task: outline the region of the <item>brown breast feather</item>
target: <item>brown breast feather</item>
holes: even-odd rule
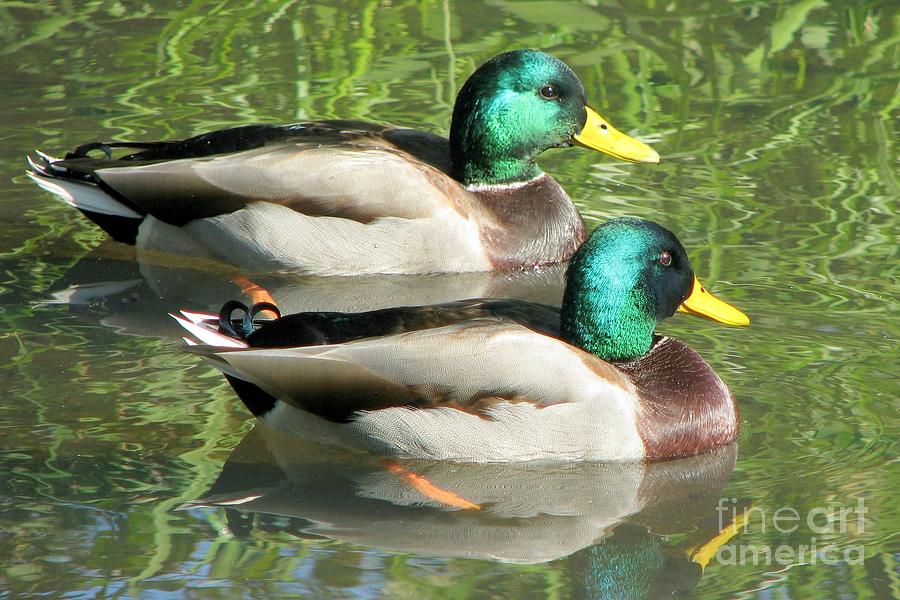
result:
[[[637,428],[645,447],[648,460],[660,460],[694,455],[731,442],[738,433],[738,410],[730,391],[700,355],[684,344],[671,338],[660,338],[648,354],[632,362],[616,365],[620,370],[627,374],[638,389]]]
[[[499,270],[512,270],[557,263],[567,260],[586,239],[586,229],[577,209],[561,186],[548,175],[544,174],[521,186],[507,189],[499,188],[489,188],[474,191],[486,213],[479,223],[482,242],[494,267]]]

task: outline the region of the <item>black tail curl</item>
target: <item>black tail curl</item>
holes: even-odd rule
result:
[[[138,149],[143,151],[156,150],[160,148],[172,146],[173,142],[90,142],[79,146],[73,151],[65,155],[65,160],[85,158],[91,158],[90,153],[96,150],[102,151],[108,161],[113,159],[113,149],[125,148],[126,149]],[[138,152],[121,158],[123,160],[133,160]]]
[[[274,313],[277,319],[281,317],[280,311],[274,304],[267,302],[256,302],[249,307],[240,301],[232,300],[224,303],[219,312],[218,332],[236,339],[244,340],[249,335],[254,332],[261,323],[270,319],[257,319],[258,315],[263,312]],[[244,313],[241,315],[234,317],[235,312]]]
[[[105,154],[107,160],[112,159],[112,150],[109,144],[98,142],[93,142],[78,146],[75,150],[65,155],[66,160],[78,158],[89,158],[89,153],[95,150],[99,150]]]

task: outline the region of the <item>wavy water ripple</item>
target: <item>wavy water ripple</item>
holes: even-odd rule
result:
[[[0,586],[16,598],[52,594],[85,597],[329,597],[582,598],[613,588],[632,598],[673,590],[705,598],[898,598],[896,539],[898,512],[897,298],[898,288],[897,49],[900,45],[895,3],[886,0],[844,1],[627,2],[342,0],[337,2],[124,2],[110,3],[9,2],[0,11],[0,63],[10,82],[0,99],[4,127],[0,185],[0,376],[8,400],[0,405],[0,534]],[[634,514],[582,550],[535,565],[393,549],[321,535],[304,519],[215,508],[175,509],[202,496],[220,477],[253,423],[218,375],[180,352],[180,340],[165,313],[180,307],[209,308],[239,291],[225,269],[195,272],[180,264],[147,264],[26,181],[24,153],[37,146],[56,153],[94,139],[181,137],[227,125],[327,117],[363,118],[447,132],[456,90],[478,63],[511,47],[540,47],[574,66],[594,107],[618,127],[653,144],[664,158],[658,167],[622,164],[574,148],[547,152],[539,162],[569,190],[590,226],[624,213],[656,220],[678,232],[706,285],[752,315],[753,326],[739,331],[679,315],[661,328],[701,351],[732,389],[742,408],[740,453],[722,498],[751,502],[765,516],[787,506],[804,515],[824,506],[849,507],[864,499],[866,520],[845,531],[814,532],[807,524],[787,534],[755,521],[729,543],[796,548],[815,535],[821,544],[864,548],[865,563],[711,564],[702,572],[683,556],[703,522],[664,532]],[[407,281],[366,282],[366,290],[274,276],[266,281],[295,302],[363,301],[376,288],[407,296],[421,289]],[[515,287],[508,280],[427,281],[434,295],[456,287],[502,293]],[[702,516],[684,508],[679,523]],[[638,582],[629,573],[653,574]]]

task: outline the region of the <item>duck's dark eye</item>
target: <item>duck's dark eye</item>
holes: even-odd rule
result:
[[[659,263],[666,267],[670,266],[672,262],[672,256],[670,252],[666,251],[663,251],[659,254],[658,259]]]
[[[540,88],[540,93],[543,98],[550,100],[558,98],[558,92],[555,86],[547,84]]]

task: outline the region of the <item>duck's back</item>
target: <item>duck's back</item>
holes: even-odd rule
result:
[[[227,214],[259,201],[283,205],[309,216],[335,215],[366,223],[377,217],[417,218],[445,209],[457,186],[448,173],[451,168],[447,138],[425,132],[357,121],[320,121],[283,125],[251,125],[217,131],[174,142],[88,144],[52,164],[55,174],[97,185],[137,210],[179,227],[195,219]],[[98,149],[143,149],[115,159],[94,157]]]
[[[475,319],[498,318],[511,323],[516,323],[538,332],[554,337],[559,336],[559,309],[548,305],[518,300],[496,299],[472,299],[424,306],[395,307],[358,313],[320,312],[303,312],[285,316],[273,321],[263,323],[260,327],[246,336],[247,345],[252,348],[285,348],[302,346],[339,344],[369,338],[380,337],[453,325]]]

